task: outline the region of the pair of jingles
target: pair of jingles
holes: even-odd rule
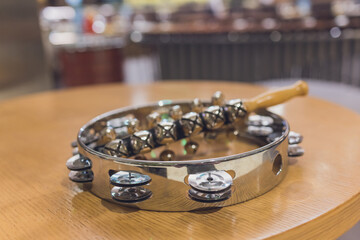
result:
[[[292,86],[263,94],[249,100],[235,99],[225,102],[222,92],[216,92],[208,103],[200,100],[174,102],[167,99],[151,105],[123,108],[100,115],[83,126],[78,133],[77,142],[72,143],[74,156],[69,159],[66,164],[70,172],[69,176],[71,181],[88,184],[89,191],[101,198],[119,204],[142,209],[162,211],[187,211],[212,207],[222,207],[242,202],[256,197],[272,189],[285,177],[288,165],[288,158],[303,155],[303,149],[297,145],[303,140],[301,135],[290,131],[287,121],[264,108],[281,103],[295,96],[307,95],[308,87],[305,82],[300,81]]]

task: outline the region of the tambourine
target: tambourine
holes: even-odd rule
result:
[[[180,101],[162,100],[157,103],[143,106],[122,108],[100,115],[83,126],[78,133],[77,141],[73,143],[73,156],[67,161],[66,165],[70,171],[69,176],[70,180],[88,185],[87,189],[100,198],[122,205],[141,209],[163,211],[187,211],[213,207],[222,207],[239,203],[260,196],[275,187],[284,177],[287,171],[289,157],[301,156],[305,151],[298,145],[302,140],[302,135],[290,131],[289,125],[285,119],[264,109],[285,101],[295,96],[307,95],[308,89],[306,82],[300,81],[293,86],[266,93],[249,100],[234,99],[226,102],[221,92],[216,92],[208,102],[197,99],[190,101]]]

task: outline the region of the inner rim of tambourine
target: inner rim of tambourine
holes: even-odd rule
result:
[[[126,158],[114,157],[95,150],[85,145],[81,138],[84,131],[96,122],[100,121],[107,118],[120,114],[124,116],[144,108],[150,108],[155,109],[161,107],[169,107],[174,105],[189,106],[191,102],[187,101],[181,101],[163,100],[156,103],[143,105],[135,107],[128,107],[116,109],[102,114],[96,117],[81,127],[78,134],[77,141],[80,147],[90,154],[100,157],[106,160],[113,161],[135,165],[147,166],[151,165],[154,166],[177,166],[199,164],[210,164],[216,162],[223,162],[241,158],[260,153],[278,145],[285,140],[288,135],[289,131],[289,126],[288,122],[276,114],[273,113],[266,110],[261,110],[262,113],[268,115],[281,119],[284,126],[286,130],[277,139],[269,143],[252,150],[236,154],[222,157],[212,158],[196,160],[167,161],[153,160],[142,160]],[[209,101],[204,101],[204,105],[210,105]]]

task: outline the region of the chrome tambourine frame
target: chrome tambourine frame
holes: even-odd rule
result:
[[[262,126],[261,121],[257,121],[253,124],[245,118],[248,126],[246,134],[250,137],[266,143],[262,146],[250,151],[234,155],[208,159],[175,161],[165,161],[141,160],[111,156],[94,149],[84,142],[84,138],[89,130],[93,127],[95,123],[125,116],[133,113],[138,119],[142,119],[153,110],[160,107],[170,107],[179,104],[185,111],[190,109],[189,102],[180,102],[162,101],[158,103],[135,108],[131,107],[119,109],[100,115],[83,126],[78,133],[77,142],[78,153],[72,158],[81,158],[84,164],[82,168],[70,169],[70,179],[74,181],[89,184],[88,188],[94,195],[111,202],[125,206],[148,210],[165,211],[189,211],[212,207],[223,207],[246,201],[264,194],[279,184],[286,174],[288,167],[288,156],[300,156],[303,152],[296,143],[301,142],[302,137],[298,134],[290,132],[289,125],[286,120],[275,114],[265,110],[257,112],[257,116],[271,118],[276,126],[276,131],[271,132],[262,131],[261,128],[271,128],[273,123],[263,123],[269,126]]]

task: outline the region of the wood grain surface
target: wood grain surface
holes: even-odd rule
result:
[[[250,98],[265,90],[255,85],[218,82],[169,82],[138,86],[127,86],[114,84],[43,93],[15,99],[0,103],[0,239],[206,239],[260,239],[265,238],[288,239],[330,239],[338,237],[356,223],[360,218],[360,115],[334,104],[310,97],[298,98],[272,109],[289,120],[292,129],[305,135],[303,145],[306,152],[304,156],[290,161],[289,171],[283,182],[273,190],[257,198],[244,203],[220,209],[195,212],[157,212],[137,210],[118,206],[99,199],[68,180],[68,171],[65,166],[65,162],[71,155],[70,142],[75,139],[78,129],[87,121],[99,114],[113,109],[129,105],[135,105],[165,99],[191,99],[195,97],[208,98],[217,90],[223,91],[227,98]]]

